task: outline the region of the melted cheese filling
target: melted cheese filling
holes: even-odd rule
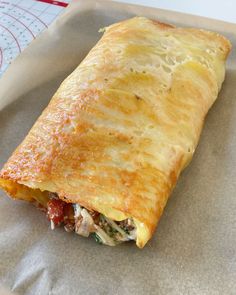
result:
[[[51,230],[55,229],[55,227],[63,224],[66,231],[70,232],[73,231],[78,234],[85,237],[93,236],[96,242],[110,246],[114,246],[122,242],[133,240],[136,240],[136,228],[132,218],[129,218],[119,222],[111,220],[111,219],[98,212],[89,210],[77,204],[66,203],[58,198],[57,194],[53,193],[48,193],[48,200],[44,200],[43,204],[47,203],[46,207],[42,206],[42,202],[37,202],[37,207],[41,209],[46,213],[51,225]]]
[[[75,232],[80,235],[87,236],[91,233],[97,242],[111,246],[114,246],[122,242],[133,240],[136,240],[136,230],[133,222],[131,218],[125,220],[120,222],[116,222],[108,218],[101,214],[97,215],[96,221],[94,220],[87,209],[81,207],[77,204],[73,204],[75,211]]]

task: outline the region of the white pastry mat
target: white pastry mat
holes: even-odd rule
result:
[[[56,1],[50,0],[0,0],[0,77],[14,59],[14,58],[22,52],[36,36],[48,27],[51,23],[64,9],[69,4],[69,0]]]

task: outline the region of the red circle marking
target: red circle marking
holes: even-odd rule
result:
[[[3,55],[1,47],[0,48],[0,70],[3,62]]]
[[[18,41],[11,31],[6,27],[1,24],[0,25],[0,26],[4,28],[7,32],[9,32],[15,41],[19,50],[20,53],[21,51],[21,49]]]
[[[34,14],[23,8],[17,5],[12,5],[16,7],[17,7],[17,8],[22,10],[33,16],[37,19],[46,27],[47,27],[47,24],[45,23],[39,18]]]
[[[4,12],[1,13],[4,14],[12,18],[21,24],[29,31],[33,38],[35,38],[35,36],[31,30],[22,22],[16,18],[9,14]]]

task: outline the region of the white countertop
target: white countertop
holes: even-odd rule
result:
[[[236,0],[223,0],[225,1],[219,0],[183,0],[115,0],[119,2],[137,4],[147,6],[155,7],[163,9],[172,10],[181,12],[213,18],[235,23],[236,23]]]

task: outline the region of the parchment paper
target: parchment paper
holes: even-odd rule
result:
[[[3,284],[19,294],[145,294],[172,295],[185,294],[197,295],[212,294],[236,294],[236,127],[236,61],[235,57],[236,39],[236,25],[209,19],[156,9],[101,1],[81,1],[73,3],[55,23],[29,46],[13,63],[0,81],[0,108],[6,107],[0,112],[0,167],[5,162],[15,148],[22,140],[48,102],[60,83],[77,65],[100,37],[98,29],[117,21],[136,15],[142,15],[178,25],[200,27],[220,32],[229,37],[235,47],[227,64],[227,76],[218,100],[208,115],[198,148],[192,162],[182,175],[169,201],[155,235],[143,250],[138,250],[134,244],[128,243],[115,247],[102,246],[95,243],[93,239],[88,239],[67,233],[61,228],[52,232],[44,214],[25,202],[9,200],[1,191],[0,204],[0,278]]]

